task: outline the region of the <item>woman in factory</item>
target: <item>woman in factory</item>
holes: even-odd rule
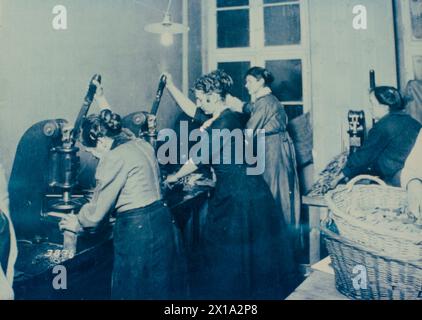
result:
[[[370,98],[372,106],[372,115],[376,123],[370,131],[362,147],[350,155],[343,171],[337,181],[341,180],[345,177],[349,179],[361,174],[370,174],[379,177],[389,184],[395,186],[400,186],[400,173],[421,129],[421,124],[404,111],[405,105],[402,97],[398,90],[392,87],[382,86],[373,89],[370,93]]]
[[[300,195],[294,147],[291,139],[287,131],[287,116],[283,107],[271,91],[270,86],[274,79],[273,75],[266,69],[258,67],[252,67],[245,76],[246,87],[251,97],[251,102],[246,104],[227,93],[226,103],[232,110],[245,113],[249,118],[245,128],[252,130],[255,138],[259,130],[265,130],[265,171],[263,175],[270,189],[279,211],[282,215],[281,219],[294,229],[300,224]],[[178,104],[186,114],[203,123],[203,128],[207,128],[213,121],[212,117],[204,108],[202,103],[203,95],[202,91],[195,90],[197,101],[196,105],[180,92],[168,76],[167,88]]]
[[[226,161],[229,155],[232,160],[237,148],[243,148],[244,139],[243,132],[245,122],[242,114],[230,110],[225,99],[233,83],[231,77],[219,70],[198,78],[194,87],[197,99],[205,113],[212,117],[206,132],[209,137],[208,151],[209,159],[198,161],[192,158],[176,173],[168,177],[168,182],[173,183],[196,170],[203,165],[210,165],[216,174],[217,182],[214,193],[211,199],[202,237],[202,282],[197,297],[216,299],[281,299],[287,294],[295,274],[295,268],[285,226],[281,223],[270,191],[261,175],[247,175],[247,165],[237,164],[232,161]],[[214,135],[216,130],[225,130],[241,132],[241,138],[233,144],[230,137]],[[204,117],[197,109],[195,116]],[[224,152],[227,147],[231,152]]]
[[[90,202],[83,206],[78,215],[69,215],[60,222],[60,229],[78,233],[85,228],[96,227],[110,212],[115,211],[116,220],[113,233],[114,249],[114,263],[112,277],[112,299],[171,299],[179,298],[176,291],[182,287],[178,282],[179,269],[172,218],[169,210],[162,200],[159,169],[154,149],[145,141],[131,137],[122,130],[120,117],[105,108],[99,115],[91,115],[83,122],[81,140],[86,149],[99,159],[96,175],[97,184]]]
[[[293,143],[287,131],[287,126],[288,118],[283,106],[272,92],[270,87],[274,80],[274,76],[267,69],[259,67],[253,67],[247,71],[245,78],[246,83],[246,87],[251,97],[251,102],[244,105],[243,111],[250,116],[249,120],[246,126],[248,129],[252,129],[255,135],[258,129],[265,130],[266,141],[265,166],[264,178],[270,188],[273,195],[286,223],[294,229],[298,227],[300,222],[300,196],[298,175],[297,173],[295,151]]]

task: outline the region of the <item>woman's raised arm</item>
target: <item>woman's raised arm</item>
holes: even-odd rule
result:
[[[178,89],[174,84],[171,74],[167,73],[163,73],[163,75],[165,75],[167,79],[167,83],[166,87],[176,102],[188,116],[193,117],[194,117],[196,112],[197,108],[196,104],[193,102]]]

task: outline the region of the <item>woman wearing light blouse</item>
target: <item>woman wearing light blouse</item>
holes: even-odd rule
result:
[[[418,224],[422,225],[422,130],[418,136],[415,144],[411,152],[406,161],[403,169],[401,175],[401,186],[407,189],[408,195],[409,209],[418,219]]]
[[[82,125],[81,141],[87,150],[100,160],[95,174],[97,183],[91,200],[82,207],[78,215],[67,215],[60,223],[61,230],[79,233],[85,228],[97,227],[110,214],[115,214],[116,220],[113,231],[114,253],[114,263],[112,277],[111,299],[139,300],[180,298],[182,285],[178,283],[179,270],[172,216],[162,199],[159,168],[153,147],[147,142],[129,135],[122,130],[120,116],[111,112],[107,107],[107,102],[101,94],[96,97],[102,112],[98,115],[89,115]]]

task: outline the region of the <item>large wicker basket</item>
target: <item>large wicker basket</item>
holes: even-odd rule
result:
[[[359,219],[350,214],[353,210],[372,210],[376,208],[381,208],[394,210],[399,208],[403,208],[407,205],[406,193],[403,189],[387,186],[384,182],[377,178],[370,176],[359,176],[352,180],[345,186],[341,186],[332,191],[328,192],[325,197],[332,217],[337,225],[340,235],[344,237],[360,244],[367,248],[373,248],[377,253],[405,260],[414,260],[422,258],[422,232],[411,234],[399,231],[390,230],[373,225]],[[357,182],[364,179],[377,182],[380,185],[358,185]]]
[[[422,260],[416,261],[404,261],[381,255],[341,236],[335,233],[326,221],[321,227],[332,262],[335,273],[335,282],[337,290],[349,298],[359,300],[422,300]]]

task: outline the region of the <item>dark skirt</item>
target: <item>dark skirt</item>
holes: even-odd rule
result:
[[[9,256],[10,252],[10,234],[9,221],[4,213],[0,210],[0,267],[4,270],[5,274],[7,270]]]
[[[280,218],[269,188],[261,176],[248,176],[240,174],[225,174],[217,184],[214,197],[210,200],[208,217],[204,227],[202,265],[203,272],[202,281],[199,288],[201,297],[207,299],[283,299],[292,288],[294,280],[297,276],[286,227]]]
[[[159,201],[147,207],[133,210],[118,214],[114,228],[114,265],[112,277],[112,299],[139,300],[145,300],[149,299],[160,300],[180,298],[182,285],[181,262],[178,256],[175,243],[175,233],[170,212],[163,202]]]
[[[296,160],[294,146],[292,141],[287,132],[271,135],[266,137],[265,158],[265,171],[263,176],[269,187],[279,209],[283,216],[281,217],[292,230],[298,227],[300,222],[300,196],[299,181],[296,166]]]

